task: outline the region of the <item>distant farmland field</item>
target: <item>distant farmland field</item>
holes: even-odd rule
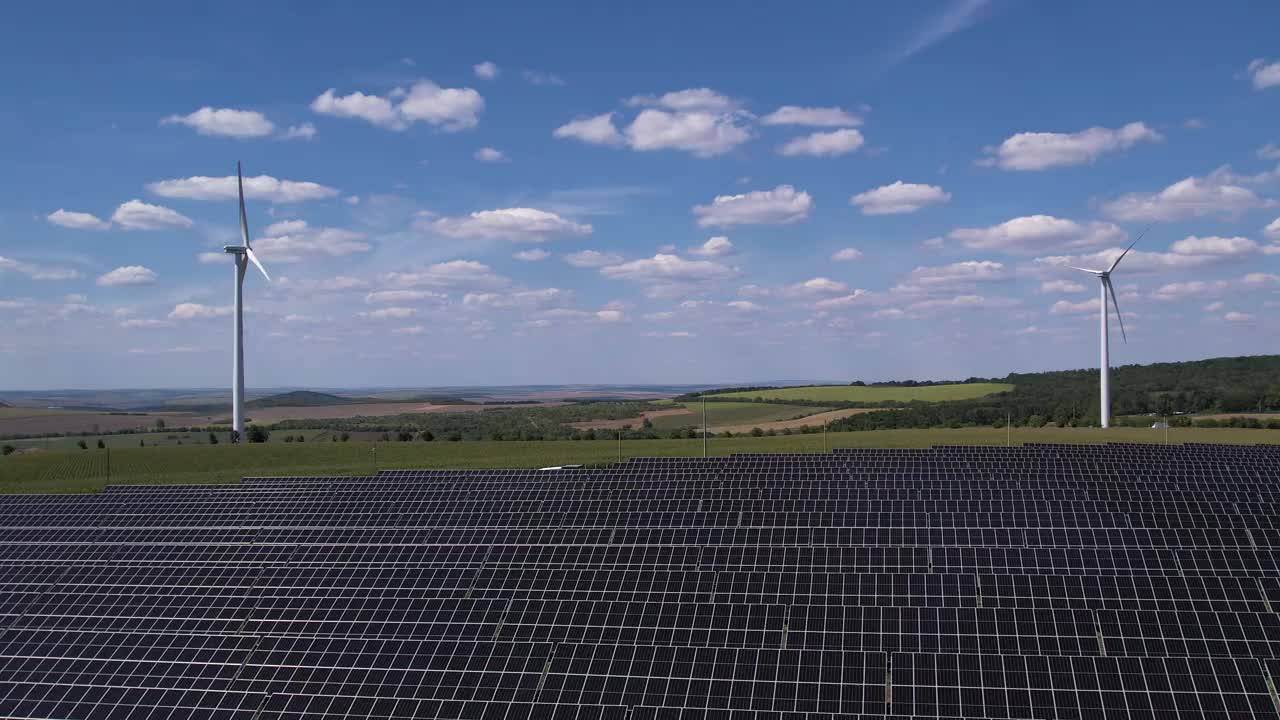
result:
[[[768,400],[797,400],[823,402],[898,402],[921,401],[930,402],[971,399],[1012,390],[1014,385],[1001,383],[959,383],[955,384],[915,387],[885,386],[809,386],[723,393],[712,396],[719,398],[760,398]]]
[[[0,492],[77,492],[99,490],[107,483],[229,483],[246,476],[313,475],[366,475],[383,468],[501,468],[613,462],[619,458],[619,445],[614,440],[513,442],[507,441],[374,443],[354,440],[347,443],[318,442],[298,444],[272,443],[246,446],[206,445],[64,451],[31,452],[0,457]],[[957,429],[899,430],[829,433],[826,447],[926,447],[937,444],[1002,445],[1007,441],[1005,429],[975,427]],[[1061,428],[1014,428],[1012,442],[1096,443],[1101,442],[1163,442],[1166,433],[1146,428],[1079,429]],[[712,438],[707,445],[710,454],[797,452],[822,452],[824,445],[822,433],[767,437]],[[1280,443],[1280,431],[1218,428],[1172,428],[1167,435],[1172,443]],[[621,457],[694,456],[702,454],[702,440],[630,440],[621,443]]]

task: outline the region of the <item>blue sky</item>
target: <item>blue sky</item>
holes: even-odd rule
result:
[[[1121,343],[1113,320],[1113,364],[1275,352],[1280,320],[1280,7],[1259,3],[1137,5],[962,1],[929,3],[822,3],[779,10],[733,3],[645,3],[644,8],[582,3],[327,6],[241,3],[133,6],[127,13],[98,3],[34,3],[15,8],[0,35],[5,102],[0,117],[0,388],[222,386],[229,372],[232,264],[219,248],[235,240],[234,162],[245,162],[253,243],[275,279],[246,279],[247,373],[250,387],[939,378],[1097,365],[1097,281],[1062,266],[1105,264],[1149,225],[1151,229],[1114,276],[1129,341]]]

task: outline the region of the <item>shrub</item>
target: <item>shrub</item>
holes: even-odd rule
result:
[[[282,439],[286,443],[293,443],[295,438],[291,435],[287,435]]]
[[[265,443],[269,438],[269,431],[265,428],[259,425],[250,425],[245,432],[250,443]]]
[[[81,450],[85,450],[87,449],[87,445],[85,441],[83,440],[79,440],[78,442],[77,440],[77,445]]]
[[[758,427],[753,427],[750,432],[753,437],[760,437],[764,435],[764,431]]]
[[[105,449],[105,442],[100,438],[97,442],[97,448],[100,449]]]
[[[427,430],[423,430],[419,435],[419,439],[422,441],[429,442],[434,440],[434,435],[431,431]]]
[[[340,438],[342,442],[348,442],[350,438],[350,434],[347,432],[342,432]]]
[[[413,433],[408,430],[402,430],[396,434],[396,439],[402,442],[408,442],[413,439]]]
[[[209,444],[213,445],[217,445],[219,442],[217,435],[213,432],[210,432],[208,438],[209,436]]]
[[[0,455],[6,456],[11,454],[15,452],[16,448],[14,446],[6,444],[0,450]]]

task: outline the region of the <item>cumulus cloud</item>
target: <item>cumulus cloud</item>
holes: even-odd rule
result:
[[[409,318],[417,315],[417,309],[406,307],[387,307],[372,311],[364,312],[358,312],[357,317],[373,320],[400,320]]]
[[[490,61],[485,61],[480,63],[473,65],[473,71],[476,76],[483,79],[494,79],[499,75],[500,71],[498,66],[494,63]]]
[[[756,313],[764,310],[764,307],[754,302],[743,300],[735,300],[726,303],[726,307],[738,312],[747,313]]]
[[[533,248],[514,253],[512,257],[517,260],[525,262],[536,262],[544,260],[550,256],[549,252],[541,248]]]
[[[1155,193],[1145,192],[1128,193],[1102,205],[1103,212],[1116,219],[1130,221],[1170,221],[1213,215],[1233,217],[1246,210],[1268,205],[1254,191],[1240,184],[1245,179],[1233,173],[1229,166],[1223,166],[1206,176],[1185,178]]]
[[[532,208],[516,207],[473,212],[466,216],[454,217],[425,218],[416,226],[420,229],[429,230],[452,238],[503,240],[522,242],[542,242],[556,236],[575,235],[589,235],[592,231],[592,225],[577,223],[550,212]]]
[[[949,202],[952,194],[935,185],[905,183],[899,180],[887,185],[854,195],[850,199],[851,204],[860,208],[864,215],[902,214],[915,212],[927,206]]]
[[[278,288],[297,291],[303,293],[316,293],[360,291],[369,289],[369,283],[363,279],[340,275],[331,278],[312,280],[294,280],[286,276],[278,279],[274,284]]]
[[[1047,215],[1032,215],[1012,219],[1000,224],[984,228],[960,228],[952,231],[947,237],[960,242],[966,248],[980,250],[996,250],[1016,254],[1027,254],[1049,250],[1075,249],[1091,247],[1123,241],[1125,233],[1114,224],[1096,221],[1080,223]]]
[[[117,286],[149,285],[155,283],[157,276],[155,272],[143,266],[136,265],[132,266],[122,266],[100,276],[96,281],[97,285],[106,287]]]
[[[818,157],[831,157],[847,154],[855,151],[863,145],[865,140],[861,132],[851,128],[847,128],[828,132],[817,132],[790,140],[778,149],[779,154],[786,156],[795,156],[804,155]]]
[[[168,327],[173,326],[171,322],[166,320],[142,318],[132,318],[121,322],[120,327],[127,329],[152,329],[162,327]]]
[[[227,253],[215,251],[197,253],[196,259],[201,264],[218,264],[227,262]]]
[[[1045,294],[1066,292],[1071,293],[1082,292],[1086,290],[1086,286],[1081,283],[1075,281],[1061,280],[1043,281],[1040,286],[1040,292]]]
[[[795,125],[817,127],[855,127],[862,124],[862,119],[838,107],[803,107],[786,105],[761,118],[761,123],[765,125]]]
[[[18,261],[0,255],[0,272],[10,271],[19,273],[27,276],[33,280],[42,280],[55,281],[76,279],[80,277],[80,273],[72,269],[46,266]]]
[[[290,140],[296,139],[307,140],[313,139],[317,133],[315,126],[309,122],[302,123],[302,124],[288,127],[286,131],[281,135],[281,139]]]
[[[1163,300],[1175,300],[1194,297],[1210,297],[1218,295],[1228,288],[1228,284],[1223,281],[1211,281],[1191,281],[1170,283],[1163,285],[1153,292],[1152,296],[1156,299]]]
[[[646,95],[634,96],[627,101],[627,105],[659,107],[677,111],[688,111],[701,110],[717,112],[727,112],[737,109],[741,103],[709,88],[695,88],[665,93],[660,96]]]
[[[752,224],[788,224],[798,222],[806,218],[813,207],[812,197],[806,192],[797,190],[789,185],[780,185],[771,190],[754,191],[743,194],[716,196],[710,205],[698,205],[693,208],[693,213],[698,216],[698,224],[704,227]]]
[[[1174,253],[1150,252],[1134,249],[1126,256],[1120,271],[1126,273],[1143,273],[1199,267],[1221,261],[1221,256],[1199,255],[1185,255]],[[1125,247],[1114,247],[1088,254],[1038,257],[1025,269],[1032,274],[1038,274],[1055,269],[1064,270],[1070,266],[1097,269],[1106,269],[1125,251]]]
[[[386,96],[368,95],[358,91],[345,96],[338,96],[331,87],[311,103],[311,109],[316,113],[345,118],[358,118],[377,126],[397,131],[403,131],[417,122],[424,122],[445,131],[456,131],[475,127],[485,106],[484,98],[473,88],[443,88],[430,81],[417,81],[408,91],[398,87]]]
[[[905,317],[916,319],[942,314],[978,310],[988,310],[1008,308],[1021,304],[1021,300],[1017,298],[994,296],[985,296],[973,294],[952,297],[928,299],[912,303],[905,308]],[[886,314],[880,317],[891,317]]]
[[[104,230],[110,227],[109,223],[89,213],[70,211],[61,208],[46,216],[47,221],[53,224],[74,229],[97,230]]]
[[[1280,160],[1280,145],[1273,143],[1267,143],[1258,149],[1256,153],[1259,158],[1271,160]]]
[[[1257,90],[1263,90],[1274,87],[1280,86],[1280,61],[1273,62],[1262,58],[1257,58],[1250,62],[1247,68],[1253,87]]]
[[[244,178],[244,190],[246,198],[266,200],[275,203],[287,203],[330,198],[338,195],[339,190],[312,182],[284,180],[265,175]],[[236,176],[211,177],[194,176],[148,183],[147,190],[162,197],[202,200],[235,200],[238,196]]]
[[[187,115],[171,115],[161,120],[161,125],[180,124],[191,128],[201,135],[229,137],[241,139],[263,137],[271,134],[275,128],[274,124],[259,112],[225,108],[214,108],[205,106]]]
[[[447,295],[437,292],[417,290],[386,290],[370,292],[364,297],[367,304],[390,303],[431,302],[439,303],[447,300]]]
[[[272,224],[265,229],[264,236],[254,240],[254,250],[263,260],[286,263],[300,262],[307,256],[341,257],[371,250],[363,233],[339,228],[312,228],[303,220],[291,220]]]
[[[230,306],[211,306],[195,303],[180,303],[174,307],[167,317],[172,320],[184,320],[213,318],[229,316],[234,309]]]
[[[491,147],[482,147],[474,153],[473,157],[478,161],[489,163],[496,163],[509,161],[507,156],[501,151]]]
[[[609,112],[591,117],[578,118],[557,128],[553,132],[553,137],[561,139],[575,139],[585,143],[612,146],[624,145],[625,140],[623,136],[614,125],[613,120],[614,113]]]
[[[1270,273],[1255,272],[1244,275],[1239,279],[1242,285],[1253,288],[1280,284],[1280,275]]]
[[[1001,282],[1011,278],[1011,273],[1002,263],[986,260],[971,260],[958,262],[940,266],[919,266],[913,269],[900,284],[892,288],[893,292],[901,294],[932,294],[940,292],[952,292],[973,287],[980,283]]]
[[[1036,171],[1054,167],[1080,165],[1094,162],[1100,155],[1130,148],[1140,142],[1161,142],[1164,137],[1141,122],[1134,122],[1117,129],[1094,127],[1074,133],[1030,132],[1018,133],[1006,139],[997,147],[984,149],[988,156],[978,163],[982,165],[995,166],[1008,170]]]
[[[1100,312],[1101,306],[1101,301],[1097,298],[1093,298],[1086,300],[1077,302],[1073,302],[1065,300],[1060,300],[1054,303],[1050,309],[1050,314],[1070,314],[1093,313]]]
[[[594,250],[588,249],[563,256],[565,262],[573,267],[588,268],[602,267],[608,265],[615,265],[623,262],[623,256],[613,253],[604,253]]]
[[[782,294],[792,296],[809,296],[822,294],[845,293],[848,288],[844,283],[824,277],[815,277],[808,280],[788,286],[782,289]]]
[[[113,213],[111,220],[117,225],[126,230],[154,230],[190,227],[193,223],[190,219],[171,209],[156,205],[149,204],[137,199],[133,199],[119,205]]]
[[[830,310],[865,304],[878,299],[878,295],[871,291],[859,288],[850,293],[836,297],[823,299],[814,303],[813,307],[818,310]]]
[[[1275,240],[1280,240],[1280,216],[1266,226],[1263,231],[1266,237]]]
[[[725,236],[717,236],[709,238],[704,244],[691,247],[688,250],[691,255],[702,257],[720,257],[733,254],[735,252],[735,248],[731,241]]]
[[[1241,237],[1220,237],[1216,236],[1206,237],[1189,236],[1173,243],[1169,249],[1174,253],[1184,255],[1220,255],[1225,256],[1249,254],[1258,250],[1258,244],[1249,238]]]
[[[686,260],[675,255],[659,253],[650,258],[637,260],[601,268],[601,273],[604,277],[633,281],[646,286],[645,293],[650,297],[672,297],[687,293],[705,285],[734,277],[738,274],[736,269],[708,260]]]
[[[455,260],[434,264],[422,270],[403,272],[392,272],[382,275],[379,279],[383,284],[397,288],[434,287],[445,288],[500,288],[509,284],[509,280],[494,273],[488,265],[472,260]]]
[[[1245,322],[1253,320],[1254,316],[1247,313],[1236,311],[1226,313],[1223,317],[1223,319],[1229,322]]]
[[[1217,301],[1206,304],[1203,308],[1205,312],[1211,312],[1209,313],[1217,312],[1221,310],[1225,307],[1225,303],[1221,301]]]
[[[422,334],[426,332],[426,328],[421,325],[416,325],[412,326],[409,326],[392,329],[393,334],[409,336],[414,336]]]
[[[863,254],[860,250],[850,247],[841,249],[832,254],[830,260],[838,262],[847,262],[856,261],[862,259]]]

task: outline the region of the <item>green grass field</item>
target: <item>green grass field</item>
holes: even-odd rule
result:
[[[830,408],[746,402],[718,402],[706,402],[707,420],[709,427],[731,426],[770,422],[823,412]],[[701,404],[696,402],[684,404],[693,414],[654,417],[651,421],[657,431],[664,431],[691,426],[701,426],[702,420]]]
[[[913,387],[827,386],[814,386],[783,388],[768,390],[734,392],[719,394],[715,397],[763,398],[770,400],[797,400],[827,402],[882,402],[886,401],[905,402],[916,400],[930,402],[970,399],[1012,390],[1014,385],[999,383],[971,383]]]
[[[283,444],[123,448],[108,452],[99,450],[38,452],[0,457],[0,492],[78,492],[100,490],[106,483],[234,483],[244,476],[285,475],[364,475],[378,468],[476,468],[531,467],[566,464],[607,463],[619,458],[617,442],[600,441],[376,443],[367,442]],[[827,447],[925,447],[937,444],[997,445],[1006,443],[1006,430],[987,428],[830,433]],[[1164,442],[1164,432],[1142,428],[1083,429],[1015,428],[1012,435],[1013,443],[1032,442],[1096,443],[1101,442]],[[708,449],[712,455],[753,452],[822,452],[824,445],[822,433],[758,438],[742,437],[709,440]],[[1234,443],[1280,443],[1280,430],[1176,428],[1169,430],[1169,442]],[[702,440],[635,440],[622,442],[621,456],[700,456]]]

